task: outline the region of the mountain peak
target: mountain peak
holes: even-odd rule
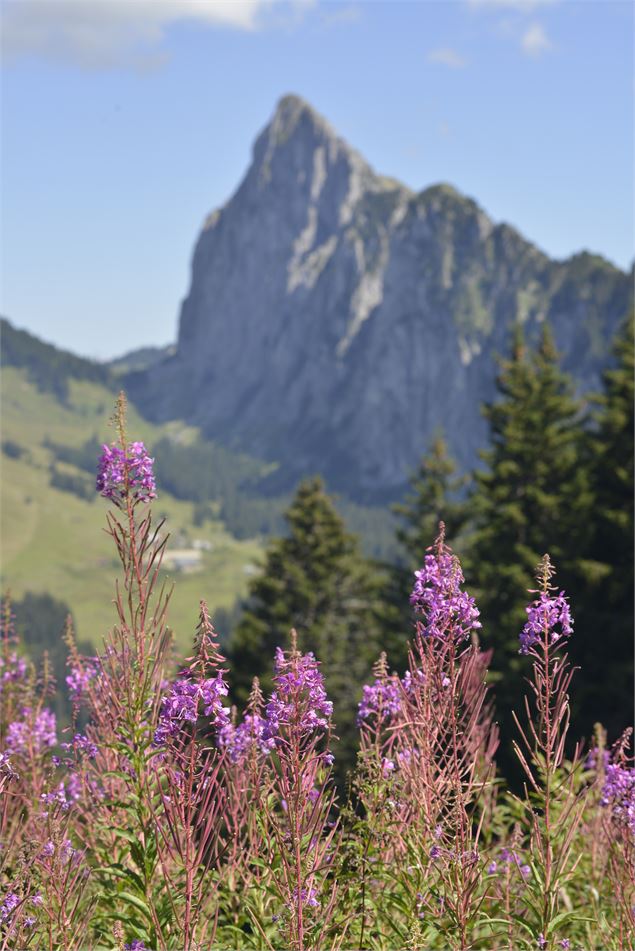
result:
[[[290,484],[303,472],[321,471],[340,492],[384,493],[402,485],[438,426],[446,430],[451,448],[461,465],[472,465],[485,433],[478,405],[494,397],[495,353],[505,352],[511,323],[523,323],[532,337],[546,318],[552,323],[557,343],[582,386],[593,386],[608,357],[608,341],[625,313],[630,292],[628,276],[600,268],[596,261],[558,265],[507,226],[495,226],[477,204],[445,183],[416,193],[376,173],[301,96],[285,95],[255,144],[252,164],[233,198],[208,219],[194,255],[191,288],[181,310],[177,353],[128,381],[128,388],[156,418],[183,418],[227,445],[282,464],[280,478]]]
[[[332,138],[338,138],[336,132],[323,116],[314,109],[306,100],[295,94],[287,94],[279,100],[269,127],[275,128],[278,133],[284,136],[292,135],[300,123],[304,122],[307,127],[312,127],[314,131]]]
[[[306,100],[295,94],[287,94],[280,99],[272,117],[258,137],[254,145],[252,169],[260,181],[268,182],[276,178],[276,169],[288,181],[311,171],[316,162],[326,167],[340,166],[363,176],[374,176],[369,165]]]

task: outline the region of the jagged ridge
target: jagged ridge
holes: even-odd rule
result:
[[[128,388],[147,413],[158,419],[184,417],[227,445],[283,463],[281,479],[292,483],[300,473],[322,471],[331,485],[357,498],[391,492],[401,486],[436,428],[443,427],[460,462],[471,465],[485,435],[478,404],[493,396],[494,354],[505,350],[510,326],[519,320],[533,333],[545,318],[552,323],[558,344],[582,389],[595,385],[608,357],[609,341],[630,304],[630,278],[601,258],[584,253],[564,262],[553,261],[506,224],[495,225],[476,203],[443,183],[415,193],[395,181],[378,175],[303,99],[287,95],[254,145],[252,162],[233,198],[207,218],[195,248],[190,291],[182,306],[176,353],[159,365],[128,377]]]

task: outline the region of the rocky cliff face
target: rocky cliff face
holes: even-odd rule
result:
[[[607,358],[611,338],[629,306],[630,278],[602,259],[583,253],[563,262],[551,260],[506,224],[495,225],[476,203],[444,184],[416,193],[376,173],[301,98],[287,96],[255,143],[252,164],[234,196],[206,220],[194,252],[191,289],[182,307],[176,352],[158,365],[128,378],[129,393],[156,419],[183,417],[230,447],[282,463],[283,478],[290,484],[302,473],[322,471],[331,486],[357,497],[388,493],[402,485],[438,426],[443,428],[460,462],[471,465],[486,437],[478,406],[494,395],[495,353],[505,353],[511,324],[520,320],[531,334],[548,318],[567,366],[584,389],[596,385]]]

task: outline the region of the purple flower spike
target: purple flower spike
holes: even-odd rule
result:
[[[264,755],[268,754],[275,748],[275,740],[265,738],[267,724],[265,719],[257,714],[246,714],[242,722],[237,727],[228,720],[219,731],[218,740],[218,745],[226,749],[232,762],[236,763],[244,761],[253,750]]]
[[[220,672],[214,677],[197,683],[185,675],[174,682],[162,702],[158,725],[154,738],[154,745],[162,745],[169,739],[177,737],[181,730],[183,721],[195,723],[199,716],[199,705],[201,705],[203,715],[212,718],[213,725],[221,732],[226,729],[229,722],[228,710],[222,705],[222,698],[228,695],[228,687]]]
[[[10,752],[26,754],[30,748],[37,754],[44,749],[53,747],[57,744],[56,723],[56,715],[50,710],[44,707],[33,719],[31,708],[26,707],[21,710],[22,719],[13,721],[7,726],[6,745]]]
[[[435,551],[426,555],[423,568],[415,572],[415,584],[409,600],[415,611],[423,617],[423,632],[426,637],[433,636],[444,638],[454,638],[457,642],[468,638],[472,630],[480,628],[479,615],[474,599],[461,589],[464,579],[459,561],[445,545],[441,544]]]
[[[610,808],[613,820],[618,824],[626,827],[630,832],[631,836],[635,839],[635,769],[610,763],[606,768],[606,776],[602,791],[601,805]]]
[[[276,687],[266,708],[266,722],[265,739],[278,738],[281,729],[291,730],[301,737],[307,737],[318,731],[328,729],[334,705],[327,698],[324,682],[314,655],[310,652],[303,655],[296,652],[287,657],[281,649],[276,649],[274,683]]]
[[[128,489],[133,500],[147,502],[156,498],[156,487],[153,469],[154,460],[148,454],[142,442],[133,442],[128,445],[125,451],[115,443],[108,445],[104,444],[98,464],[98,471],[96,481],[96,489],[104,497],[120,505],[125,498],[126,490],[126,476]]]
[[[0,921],[6,921],[12,914],[21,901],[18,895],[11,891],[9,891],[6,895],[2,904],[0,907]]]
[[[546,633],[550,644],[555,644],[562,639],[570,636],[573,631],[573,620],[570,612],[570,608],[563,591],[555,597],[543,591],[540,595],[526,610],[528,619],[520,635],[520,648],[519,653],[527,655],[533,646],[543,641]]]
[[[358,714],[357,719],[358,725],[372,716],[377,717],[383,722],[390,719],[400,712],[402,695],[398,679],[391,678],[387,680],[376,679],[373,685],[364,685],[362,689],[362,699],[358,706]]]
[[[17,682],[25,679],[27,674],[28,667],[26,661],[13,651],[6,660],[0,656],[0,693],[4,683]]]
[[[65,678],[71,700],[78,702],[86,693],[91,680],[97,675],[97,657],[83,663],[81,667],[72,667],[69,675]]]

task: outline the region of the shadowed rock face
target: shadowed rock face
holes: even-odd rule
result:
[[[300,98],[287,95],[254,145],[252,164],[233,198],[207,218],[195,248],[190,291],[182,306],[176,352],[161,363],[127,378],[128,391],[154,419],[184,418],[228,446],[280,462],[288,485],[304,472],[322,471],[331,486],[357,497],[389,493],[402,485],[438,426],[444,428],[453,451],[464,466],[473,463],[486,435],[478,406],[494,395],[495,353],[506,352],[510,326],[520,320],[532,336],[545,318],[551,322],[566,364],[583,390],[596,386],[609,357],[610,340],[629,307],[630,277],[600,258],[583,253],[561,263],[550,259],[506,224],[495,225],[476,203],[444,184],[415,193],[395,181],[378,175]]]

